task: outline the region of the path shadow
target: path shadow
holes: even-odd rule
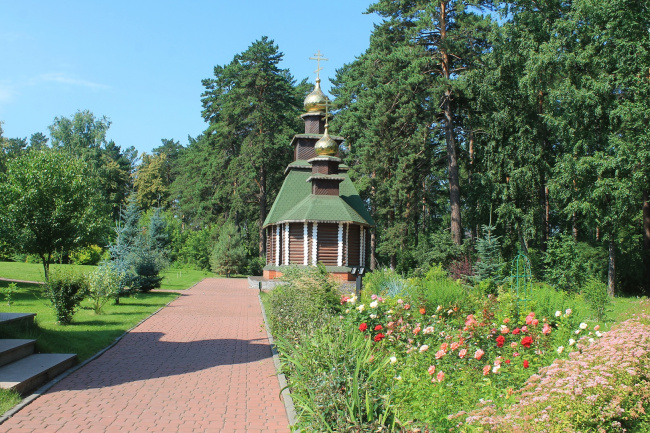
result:
[[[133,332],[128,334],[115,346],[96,359],[92,361],[58,383],[50,392],[99,388],[118,385],[131,382],[180,375],[204,370],[219,366],[251,363],[273,357],[267,337],[249,340],[231,339],[215,339],[186,342],[161,341],[165,333]]]

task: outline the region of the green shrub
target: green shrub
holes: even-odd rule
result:
[[[263,273],[263,268],[265,265],[265,258],[256,256],[249,259],[247,265],[247,270],[246,268],[247,275],[254,276],[261,276]]]
[[[84,248],[80,248],[70,253],[70,259],[72,263],[80,265],[98,265],[102,258],[103,254],[102,248],[97,245],[91,245]]]
[[[364,292],[368,293],[372,293],[384,296],[397,297],[395,296],[405,295],[410,287],[410,283],[394,271],[388,268],[385,268],[376,270],[366,275],[363,280],[364,286]]]
[[[103,307],[109,299],[114,299],[119,292],[119,287],[122,277],[115,269],[107,264],[97,268],[87,276],[88,290],[88,297],[91,301],[93,309],[96,314],[100,314]]]
[[[7,302],[7,305],[10,306],[14,303],[13,298],[14,300],[14,294],[17,289],[17,284],[15,283],[10,283],[6,288],[2,290],[2,293],[4,297],[4,301]]]
[[[289,267],[284,271],[282,279],[286,284],[278,286],[269,294],[271,325],[275,335],[284,336],[289,339],[299,339],[303,333],[309,335],[314,329],[315,323],[324,321],[340,309],[340,295],[336,289],[337,284],[329,275],[323,266],[305,268]]]
[[[559,289],[569,292],[578,293],[588,279],[602,280],[604,276],[602,270],[607,260],[605,251],[601,248],[597,248],[582,242],[576,242],[571,235],[559,235],[549,240],[547,249],[544,259],[545,267],[545,280]]]
[[[85,297],[87,293],[87,282],[83,274],[78,274],[66,269],[61,270],[52,270],[50,274],[49,280],[46,284],[46,292],[55,310],[56,317],[58,322],[63,325],[70,324],[73,316],[80,303]]]
[[[362,333],[346,329],[339,318],[335,317],[324,321],[319,321],[319,325],[313,332],[310,338],[297,344],[292,340],[280,339],[276,341],[292,392],[292,398],[300,411],[298,425],[306,431],[386,431],[380,428],[385,425],[395,425],[396,419],[390,400],[390,386],[384,373],[389,362],[388,357],[381,356],[375,349],[373,341],[364,337]]]
[[[473,310],[473,304],[470,299],[470,290],[457,281],[454,281],[446,277],[440,265],[431,268],[424,279],[416,280],[412,280],[412,287],[409,291],[409,295],[416,300],[418,304],[426,306],[427,310],[435,310],[440,306],[446,309],[450,307],[460,307],[465,311]]]
[[[583,287],[581,292],[592,311],[596,316],[596,320],[601,321],[605,316],[607,308],[611,305],[611,300],[608,294],[606,284],[591,278]]]

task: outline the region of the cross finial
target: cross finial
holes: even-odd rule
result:
[[[317,80],[320,80],[319,73],[322,69],[320,66],[320,61],[328,61],[329,59],[323,57],[319,49],[316,54],[315,52],[315,57],[311,57],[308,59],[312,60],[316,60],[317,62],[317,68],[314,72],[318,73],[317,74]]]

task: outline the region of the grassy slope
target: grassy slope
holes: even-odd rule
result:
[[[49,301],[43,294],[41,285],[18,284],[18,289],[13,295],[13,304],[8,306],[4,294],[9,284],[0,280],[0,312],[22,312],[37,313],[36,326],[30,329],[0,329],[0,338],[30,338],[37,339],[37,351],[57,353],[77,353],[80,361],[87,359],[110,344],[118,337],[167,303],[176,298],[175,293],[154,293],[140,294],[130,298],[122,298],[119,305],[114,305],[110,301],[104,308],[103,314],[97,315],[90,309],[88,303],[83,303],[81,309],[75,314],[72,325],[62,326],[57,324]],[[185,290],[205,278],[214,276],[214,274],[202,271],[183,269],[173,269],[165,272],[161,289],[170,290]],[[43,270],[41,265],[9,262],[0,262],[0,277],[14,279],[33,281],[43,281]],[[5,413],[21,401],[20,396],[14,392],[0,389],[0,414]],[[81,272],[93,271],[93,266],[61,265],[52,265],[53,269],[60,266],[71,267]]]
[[[164,277],[161,288],[165,290],[183,290],[188,288],[205,278],[217,276],[210,272],[191,269],[182,269],[169,269],[162,274]],[[0,262],[0,278],[4,278],[40,282],[44,281],[44,276],[42,264],[10,262]],[[75,271],[88,273],[95,269],[95,266],[77,265],[56,265],[51,265],[52,270],[63,267],[75,269]]]

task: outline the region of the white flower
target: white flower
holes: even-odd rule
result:
[[[345,312],[347,314],[351,313],[350,312],[350,309],[346,309]]]
[[[579,325],[580,329],[584,329],[583,330],[587,328],[588,326],[587,324],[583,322],[584,323],[582,323]]]
[[[564,348],[563,346],[559,346],[557,349],[558,354],[561,354],[563,352]]]
[[[556,311],[555,316],[556,317],[560,317],[562,315],[561,311]]]
[[[428,350],[429,346],[427,345],[422,345],[419,350],[420,352],[424,352]]]
[[[593,338],[589,338],[589,343],[594,343],[595,340]]]
[[[576,335],[580,334],[580,330],[576,330],[575,333]]]
[[[449,309],[447,312],[448,315],[451,315],[453,313],[453,309]]]
[[[370,303],[369,306],[374,309],[375,308],[377,308],[378,304],[378,302],[376,301],[374,301]]]
[[[363,312],[365,309],[365,308],[364,304],[362,304],[358,306],[357,309],[359,312]]]
[[[572,312],[572,310],[570,309],[566,309],[565,313],[567,316],[571,314]]]
[[[602,337],[603,334],[601,332],[597,331],[595,332],[597,333],[595,333],[597,337]]]
[[[443,308],[439,305],[436,310],[438,312]]]
[[[492,368],[492,373],[496,374],[500,368],[500,365],[497,365]]]
[[[393,357],[390,357],[390,362],[391,364],[395,364],[397,362],[397,358],[395,356],[391,356]]]
[[[398,304],[402,304],[403,302],[403,300],[402,299],[398,299],[397,302]]]
[[[372,319],[376,319],[377,317],[378,316],[374,314],[370,314],[369,318],[370,317]]]
[[[387,311],[386,314],[392,314],[393,312],[393,310],[391,309]]]
[[[575,340],[573,339],[569,339],[569,345],[571,346],[575,344]]]

